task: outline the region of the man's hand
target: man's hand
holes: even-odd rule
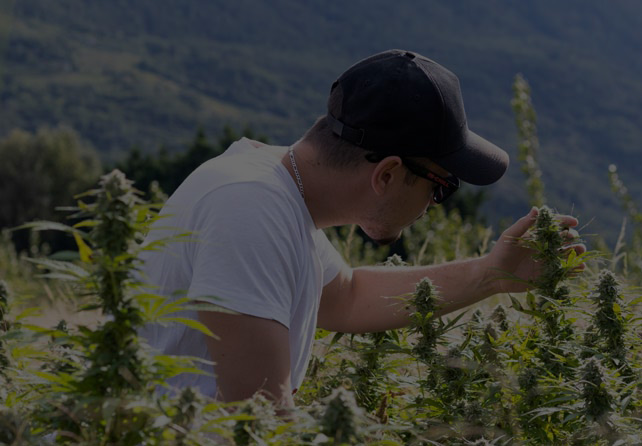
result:
[[[488,280],[495,282],[496,293],[505,292],[523,292],[530,288],[532,283],[540,274],[541,265],[533,259],[534,251],[520,243],[520,238],[526,237],[529,230],[535,222],[538,212],[534,207],[528,214],[520,219],[507,229],[503,233],[490,253],[482,259],[487,269]],[[560,222],[560,226],[570,229],[563,230],[563,236],[570,240],[566,250],[574,249],[577,254],[583,254],[586,250],[586,245],[572,242],[579,236],[573,228],[578,225],[578,219],[565,215],[555,215],[556,219]],[[577,270],[585,269],[583,263]]]

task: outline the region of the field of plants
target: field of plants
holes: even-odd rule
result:
[[[50,222],[28,224],[34,231],[63,230],[76,241],[77,251],[47,254],[34,249],[30,255],[16,253],[6,236],[0,247],[0,355],[0,445],[356,445],[642,445],[642,241],[642,217],[613,165],[609,173],[614,195],[623,205],[629,218],[615,247],[596,242],[597,249],[580,256],[563,248],[567,242],[552,210],[546,208],[543,185],[539,182],[535,121],[525,81],[516,79],[514,105],[520,137],[520,154],[531,200],[541,208],[532,232],[520,242],[529,245],[544,271],[529,293],[497,296],[470,309],[443,317],[434,317],[440,294],[427,279],[420,282],[411,298],[415,312],[407,329],[363,335],[348,335],[320,331],[306,381],[296,395],[297,408],[285,414],[262,397],[236,403],[219,403],[186,388],[172,397],[154,391],[176,373],[195,369],[190,359],[164,356],[151,351],[137,335],[137,328],[146,323],[188,324],[191,328],[208,332],[201,324],[175,315],[191,303],[151,294],[137,281],[138,253],[143,249],[160,249],[162,245],[144,246],[139,244],[162,204],[145,202],[119,170],[103,176],[96,188],[78,197],[71,226]],[[329,232],[335,244],[352,265],[383,263],[392,268],[453,260],[485,254],[498,233],[453,211],[435,207],[403,235],[407,258],[391,257],[364,242],[352,226]],[[51,320],[51,308],[65,308],[60,320]],[[573,272],[583,262],[587,267],[583,274]]]

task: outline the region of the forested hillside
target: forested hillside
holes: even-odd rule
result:
[[[642,191],[642,184],[636,176],[642,133],[639,125],[642,97],[640,49],[642,45],[642,3],[631,1],[508,2],[503,0],[450,2],[414,0],[405,2],[364,1],[334,2],[281,0],[261,1],[146,0],[101,2],[81,0],[0,0],[0,137],[17,128],[33,131],[40,127],[66,124],[99,149],[105,159],[115,161],[134,145],[151,152],[162,146],[178,151],[200,126],[209,134],[218,133],[225,123],[238,128],[248,125],[277,143],[290,143],[324,110],[326,94],[332,81],[351,63],[374,52],[394,47],[413,49],[437,60],[460,75],[471,127],[516,154],[516,138],[510,104],[512,79],[519,71],[529,80],[538,114],[543,175],[553,205],[580,215],[584,222],[596,217],[588,232],[604,232],[620,226],[621,216],[608,190],[607,168],[610,163],[618,164],[621,176],[634,191]],[[521,215],[526,201],[520,170],[512,168],[506,180],[491,189],[493,197],[487,205],[490,218]]]

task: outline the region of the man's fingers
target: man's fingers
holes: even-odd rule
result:
[[[517,221],[510,227],[504,231],[503,236],[508,240],[514,240],[525,236],[531,228],[535,222],[538,214],[538,209],[534,206],[529,213]],[[556,214],[555,218],[562,229],[561,234],[568,244],[579,240],[579,233],[574,229],[579,223],[578,219],[568,215]],[[583,252],[587,249],[584,248],[582,252]]]
[[[503,235],[508,238],[511,239],[522,237],[534,223],[538,212],[537,208],[533,207],[529,213],[525,216],[516,221],[514,224],[504,231]]]
[[[586,245],[582,243],[579,243],[570,245],[564,247],[562,251],[566,253],[567,252],[571,250],[574,250],[578,255],[582,254],[587,251]]]
[[[555,214],[555,219],[559,222],[560,226],[567,228],[569,228],[576,227],[579,223],[579,221],[574,217],[567,215],[563,215],[557,214],[556,216]]]
[[[562,237],[568,241],[572,241],[579,240],[579,234],[576,230],[568,228],[561,231],[561,233]]]

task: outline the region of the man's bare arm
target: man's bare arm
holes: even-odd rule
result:
[[[318,317],[318,326],[327,330],[354,333],[374,332],[403,327],[409,323],[409,316],[413,309],[409,307],[407,299],[414,290],[418,281],[427,276],[436,285],[442,297],[440,313],[444,314],[473,303],[489,296],[492,289],[483,282],[478,259],[426,267],[365,267],[354,269],[351,276],[342,271],[324,290]]]
[[[516,243],[517,238],[523,236],[533,223],[537,212],[532,211],[504,232],[491,252],[484,257],[432,266],[412,267],[367,267],[343,271],[324,288],[318,318],[318,326],[329,330],[353,333],[374,332],[406,326],[409,321],[409,315],[412,310],[406,300],[415,289],[416,283],[427,276],[437,288],[441,301],[441,308],[437,314],[445,314],[470,305],[499,292],[520,292],[526,289],[525,281],[538,277],[539,267],[532,259],[532,251]],[[571,217],[561,217],[564,224],[570,227],[577,226],[577,220]],[[582,244],[571,247],[581,254],[586,249]],[[508,275],[521,278],[522,282],[518,281],[502,280]]]
[[[287,328],[278,322],[271,320],[247,315],[208,311],[200,311],[199,320],[221,339],[208,338],[208,346],[212,359],[216,363],[215,368],[217,387],[217,399],[224,401],[238,401],[251,397],[259,391],[283,407],[293,407],[293,400],[291,395],[289,334]]]

